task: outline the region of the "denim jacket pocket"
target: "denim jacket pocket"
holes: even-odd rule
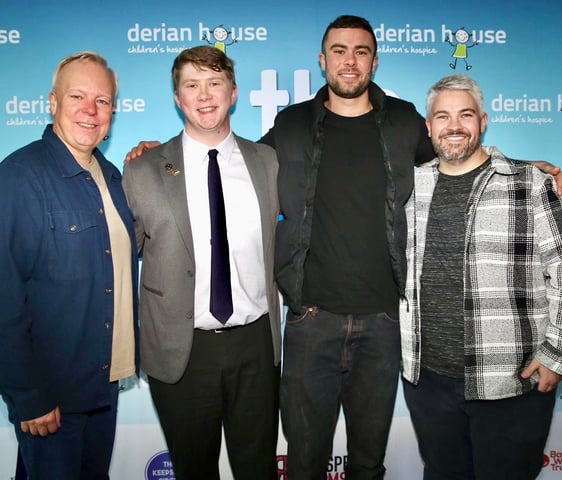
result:
[[[52,278],[65,281],[91,277],[93,273],[101,268],[100,263],[102,249],[110,246],[104,247],[99,233],[99,220],[95,214],[83,211],[58,211],[48,213],[48,221],[51,234],[49,241],[49,260],[48,264],[49,274]]]

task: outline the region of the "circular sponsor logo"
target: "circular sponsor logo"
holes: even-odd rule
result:
[[[543,454],[543,468],[549,465],[550,461],[549,462],[549,457],[545,454]]]
[[[148,462],[145,471],[145,480],[175,480],[175,476],[170,457],[168,451],[163,451],[154,455]]]

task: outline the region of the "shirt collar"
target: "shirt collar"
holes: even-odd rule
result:
[[[189,162],[198,161],[204,164],[207,160],[209,150],[214,149],[218,150],[219,154],[219,162],[229,164],[235,144],[235,139],[232,131],[230,131],[227,137],[220,143],[214,146],[209,146],[198,141],[189,136],[184,129],[182,136],[182,146],[184,150],[184,155]]]
[[[67,147],[57,134],[53,131],[53,124],[47,125],[43,134],[42,139],[48,147],[51,152],[53,157],[59,168],[63,177],[72,177],[86,171],[75,159]],[[107,179],[113,176],[118,176],[118,172],[105,158],[99,149],[95,147],[93,154],[98,161],[105,178]]]

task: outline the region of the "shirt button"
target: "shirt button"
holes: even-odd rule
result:
[[[77,231],[77,228],[79,228],[75,225],[71,225],[69,228],[70,231],[73,232]]]
[[[105,291],[106,294],[111,294],[113,291],[114,290],[110,288],[106,288]]]
[[[105,252],[107,255],[111,255],[111,250],[110,249],[106,249]]]
[[[103,208],[100,208],[98,211],[99,214],[102,215],[103,215],[104,211]]]
[[[105,321],[104,326],[106,329],[110,329],[111,327],[111,322],[106,322]]]
[[[107,370],[109,368],[109,364],[106,364],[102,365],[102,370]]]

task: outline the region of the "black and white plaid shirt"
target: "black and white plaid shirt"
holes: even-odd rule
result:
[[[491,157],[491,164],[476,178],[466,211],[466,234],[464,260],[465,373],[465,399],[504,399],[532,390],[537,381],[536,374],[529,380],[522,380],[518,374],[534,358],[550,369],[562,375],[562,204],[556,193],[553,179],[526,162],[514,162],[505,158],[495,147],[483,147]],[[438,159],[415,170],[415,191],[406,207],[409,231],[407,248],[408,270],[406,297],[402,300],[400,316],[402,340],[403,374],[406,380],[416,384],[419,377],[421,345],[419,295],[428,213],[438,174]]]

